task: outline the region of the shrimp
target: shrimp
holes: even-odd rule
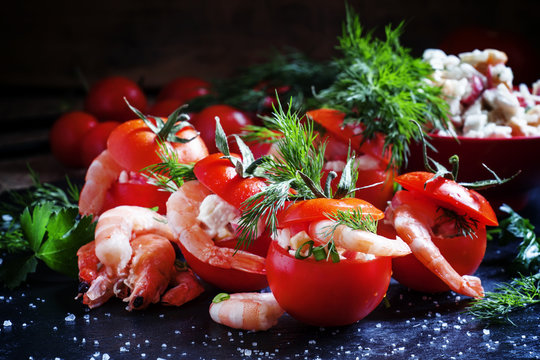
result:
[[[128,303],[127,310],[130,311],[134,309],[144,309],[151,303],[156,303],[160,301],[161,296],[167,288],[173,276],[174,266],[176,255],[173,247],[169,240],[162,236],[154,234],[145,234],[134,238],[131,242],[131,246],[133,250],[133,255],[129,269],[129,274],[123,283],[130,289],[130,295],[124,298],[123,301]]]
[[[280,307],[272,293],[236,293],[230,295],[224,300],[220,301],[215,299],[210,306],[209,311],[211,318],[218,323],[232,328],[256,331],[267,330],[277,324],[280,317],[284,314],[284,310]],[[222,294],[215,298],[219,298]]]
[[[213,193],[197,181],[193,180],[185,183],[181,188],[171,195],[167,203],[167,219],[170,227],[175,237],[181,244],[185,250],[201,261],[213,266],[226,269],[234,269],[261,274],[265,274],[265,260],[263,257],[239,250],[216,246],[212,238],[203,228],[198,218],[201,202],[209,195]]]
[[[185,303],[192,300],[204,292],[204,289],[190,268],[183,268],[179,269],[177,268],[173,271],[177,274],[172,277],[170,284],[171,288],[165,292],[160,301],[165,305],[176,306],[180,306]]]
[[[126,268],[132,257],[133,251],[130,243],[132,238],[142,234],[152,233],[163,237],[174,242],[174,238],[164,217],[147,208],[132,206],[118,206],[103,213],[98,220],[95,231],[95,252],[97,257],[112,275],[125,275]]]
[[[437,246],[433,243],[432,238],[434,235],[432,230],[438,217],[437,213],[438,207],[434,203],[416,196],[412,193],[407,191],[398,191],[394,197],[390,205],[386,211],[387,218],[393,225],[398,235],[408,244],[416,258],[450,287],[453,291],[470,297],[479,298],[483,297],[484,291],[479,278],[466,275],[462,276],[458,274],[443,256]]]
[[[110,187],[119,177],[123,169],[112,157],[108,151],[104,150],[101,154],[96,157],[88,168],[85,178],[85,183],[81,191],[79,199],[79,211],[81,215],[99,215],[102,211],[105,200],[106,192]]]
[[[323,220],[310,225],[309,229],[310,237],[322,243],[326,243],[332,238],[336,246],[344,248],[348,250],[379,256],[389,256],[394,257],[403,256],[412,252],[409,247],[401,238],[391,239],[363,230],[356,230],[342,224],[336,226],[336,222],[331,220]],[[332,234],[329,232],[330,229]]]

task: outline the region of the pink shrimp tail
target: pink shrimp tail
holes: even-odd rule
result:
[[[166,291],[164,295],[162,296],[161,301],[164,305],[175,306],[180,306],[194,299],[204,292],[204,288],[190,269],[177,271],[176,276],[173,277],[171,284],[173,287]]]
[[[459,293],[475,298],[480,298],[484,297],[484,291],[483,287],[479,278],[474,276],[466,275],[462,276],[463,282],[462,286],[459,290]]]

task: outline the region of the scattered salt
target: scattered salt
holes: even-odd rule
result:
[[[6,327],[10,327],[12,326],[12,322],[10,320],[6,320],[3,322],[3,326]]]
[[[67,322],[73,322],[75,319],[76,318],[74,314],[68,313],[68,314],[65,318],[64,320]]]

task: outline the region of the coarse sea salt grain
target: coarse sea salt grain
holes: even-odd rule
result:
[[[9,320],[4,320],[3,325],[5,327],[10,327],[12,326],[12,322]]]
[[[75,319],[76,318],[74,314],[68,313],[68,314],[65,318],[64,320],[67,322],[73,322]]]

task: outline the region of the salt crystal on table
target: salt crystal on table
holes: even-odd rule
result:
[[[75,319],[76,318],[74,314],[68,313],[69,314],[65,317],[65,321],[68,322],[73,322]]]
[[[6,327],[10,327],[12,326],[12,322],[10,320],[6,320],[3,322],[3,326]]]

